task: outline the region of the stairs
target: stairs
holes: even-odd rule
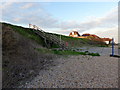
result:
[[[59,46],[60,48],[64,49],[67,48],[65,42],[63,40],[61,40],[56,36],[55,35],[49,34],[43,31],[42,29],[33,29],[33,30],[39,36],[42,37],[44,39],[44,41],[47,47],[49,47],[49,43],[53,43]],[[48,42],[50,42],[48,43]]]

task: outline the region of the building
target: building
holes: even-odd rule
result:
[[[76,31],[72,31],[69,35],[69,36],[74,37],[80,37],[80,34]]]
[[[76,31],[72,31],[69,35],[70,37],[83,38],[88,38],[86,39],[97,41],[106,42],[106,44],[111,44],[109,43],[113,40],[112,39],[108,38],[100,38],[99,36],[92,34],[87,33],[82,35],[81,37],[80,34]]]

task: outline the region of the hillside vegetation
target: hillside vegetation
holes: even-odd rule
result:
[[[57,37],[59,40],[61,35],[61,40],[65,41],[66,42],[67,42],[69,47],[74,47],[89,46],[105,46],[107,45],[103,42],[97,41],[93,41],[88,39],[82,38],[75,38],[63,35],[51,33],[45,32],[47,36],[48,35],[53,35],[57,36]],[[41,45],[45,47],[45,43],[42,37],[39,36],[34,33],[33,29],[21,27],[22,26],[10,25],[12,24],[2,23],[5,25],[10,27],[16,32],[17,32],[22,35],[33,40],[34,40]],[[59,46],[53,43],[51,47],[49,48],[59,48]]]
[[[105,42],[95,41],[90,40],[85,38],[76,38],[68,36],[58,34],[52,33],[46,33],[49,34],[55,35],[60,39],[61,36],[61,40],[62,40],[68,43],[68,46],[72,48],[80,47],[87,46],[94,46],[103,47],[107,47],[107,44]]]
[[[21,29],[13,26],[11,26],[15,28],[8,27],[8,25],[3,24],[2,27],[2,77],[2,87],[5,88],[11,88],[16,87],[21,84],[25,84],[24,83],[23,81],[27,81],[25,80],[35,77],[39,72],[42,69],[46,66],[50,66],[53,61],[53,60],[57,58],[56,55],[50,54],[52,53],[46,54],[38,51],[34,49],[36,48],[40,48],[42,49],[46,48],[42,46],[43,43],[41,38],[40,38],[33,33],[31,32],[33,31],[27,31],[27,34],[24,28],[23,27],[21,32],[20,30]],[[18,29],[15,29],[16,28]],[[31,33],[33,34],[30,34]]]

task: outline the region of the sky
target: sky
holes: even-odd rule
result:
[[[28,26],[29,23],[35,25],[36,25],[43,29],[44,31],[54,33],[60,34],[68,36],[71,31],[78,31],[81,36],[84,32],[85,33],[95,34],[103,38],[105,37],[108,38],[115,38],[115,42],[118,42],[118,2],[13,2],[15,1],[11,2],[6,1],[8,2],[2,2],[2,4],[0,7],[1,9],[2,7],[2,22],[6,22],[17,25],[25,27],[29,27]]]

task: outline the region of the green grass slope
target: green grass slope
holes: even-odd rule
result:
[[[106,44],[104,42],[94,41],[82,38],[75,38],[71,37],[58,34],[50,33],[46,32],[46,34],[56,35],[58,38],[59,40],[61,35],[61,39],[66,42],[67,42],[69,47],[75,47],[90,46],[106,46]],[[45,46],[45,41],[44,43],[43,38],[41,38],[37,35],[36,35],[32,29],[26,28],[19,26],[9,24],[5,23],[1,23],[3,24],[10,27],[15,31],[26,37],[36,41],[38,43],[42,45],[43,46]],[[59,46],[55,44],[54,44],[49,48],[59,48]]]

